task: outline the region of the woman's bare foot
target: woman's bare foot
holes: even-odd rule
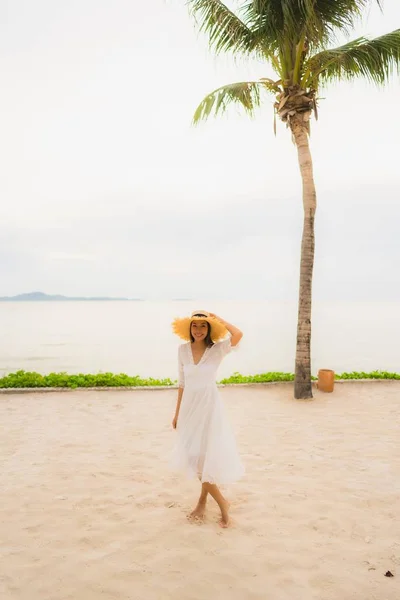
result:
[[[198,520],[203,520],[205,515],[206,503],[207,502],[199,502],[194,510],[190,513],[189,518],[189,519]]]
[[[224,528],[228,528],[229,527],[231,523],[230,519],[229,514],[230,503],[228,501],[224,500],[224,501],[220,506],[221,514],[221,518],[219,522],[220,527]]]

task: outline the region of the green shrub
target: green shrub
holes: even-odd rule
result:
[[[350,379],[391,379],[400,380],[400,374],[383,371],[373,371],[368,373],[364,372],[354,372],[338,374],[335,375],[335,379],[347,380]]]
[[[0,378],[0,388],[68,388],[75,389],[79,388],[114,387],[157,387],[162,386],[167,387],[176,385],[177,382],[170,379],[156,379],[152,378],[144,379],[137,376],[129,376],[125,374],[102,373],[96,374],[70,374],[63,372],[44,375],[34,372],[27,372],[20,370]],[[245,376],[236,372],[229,377],[221,380],[220,384],[268,383],[266,382],[286,382],[294,380],[294,374],[290,373],[274,372]],[[336,380],[359,379],[357,380],[374,379],[400,380],[400,374],[383,371],[374,371],[369,373],[363,372],[351,372],[334,375]],[[313,380],[318,379],[313,376]]]
[[[294,381],[294,375],[290,373],[272,372],[254,375],[246,376],[242,375],[236,371],[232,376],[222,379],[220,383],[225,384],[259,383],[271,382],[288,381]]]
[[[0,388],[28,388],[49,387],[78,388],[101,387],[127,387],[150,386],[173,386],[174,382],[169,379],[143,379],[138,376],[129,376],[125,374],[102,373],[96,374],[81,374],[51,373],[47,375],[43,375],[33,372],[26,372],[21,370],[7,375],[0,379]]]

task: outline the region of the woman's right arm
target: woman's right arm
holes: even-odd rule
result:
[[[172,424],[174,429],[176,429],[177,425],[182,398],[184,389],[184,373],[182,355],[182,347],[179,347],[178,352],[178,363],[179,373],[178,386],[179,384],[178,392],[178,396],[175,414]]]
[[[176,429],[179,415],[180,407],[182,399],[184,388],[180,387],[179,386],[178,393],[178,397],[175,414],[172,424],[174,429]]]

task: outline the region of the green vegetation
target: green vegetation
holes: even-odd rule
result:
[[[293,381],[295,377],[293,373],[272,372],[259,374],[256,375],[244,376],[239,373],[235,373],[228,378],[223,379],[220,383],[225,384],[263,383]],[[364,380],[373,379],[400,380],[400,374],[383,371],[374,371],[370,372],[352,372],[339,374],[335,374],[335,380]],[[312,380],[316,381],[318,377],[312,376]]]
[[[45,376],[35,372],[26,372],[21,370],[0,378],[0,388],[6,389],[19,388],[67,388],[76,389],[80,388],[129,387],[165,387],[174,386],[177,382],[170,379],[144,379],[137,376],[129,376],[125,374],[102,373],[96,374],[81,374],[51,373]],[[286,382],[294,380],[294,374],[290,373],[274,372],[245,376],[236,372],[231,376],[221,380],[221,384],[269,383],[274,382]],[[400,374],[382,371],[367,372],[351,372],[334,375],[336,380],[364,380],[373,379],[400,380]],[[312,377],[313,381],[318,378]]]
[[[98,374],[81,374],[51,373],[47,375],[42,375],[35,372],[26,372],[22,370],[6,375],[0,379],[0,388],[45,388],[49,387],[70,388],[74,389],[78,388],[107,387],[173,386],[174,382],[169,379],[143,379],[138,376],[129,376],[125,374],[102,373]]]
[[[232,384],[255,383],[259,383],[287,381],[294,381],[294,374],[288,373],[276,372],[272,372],[254,375],[246,376],[242,375],[236,372],[228,378],[222,379],[220,383],[223,384]]]
[[[391,379],[400,380],[400,374],[396,373],[389,372],[383,371],[374,371],[369,373],[361,372],[357,372],[343,373],[339,375],[335,375],[335,379],[347,380],[354,379]]]

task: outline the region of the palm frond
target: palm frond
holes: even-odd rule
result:
[[[217,53],[229,51],[235,53],[247,55],[258,51],[260,40],[244,22],[220,0],[187,0],[189,9],[195,20],[200,31],[204,32],[208,35],[210,47]]]
[[[274,50],[279,49],[279,42],[284,34],[285,28],[285,18],[290,21],[294,20],[294,3],[278,0],[245,0],[241,6],[239,14],[248,27],[258,36],[262,36],[267,44]]]
[[[297,61],[298,49],[302,47],[300,54],[304,49],[304,27],[302,23],[300,6],[303,0],[243,0],[239,14],[243,20],[258,38],[262,39],[267,58],[270,60],[276,73],[284,80],[290,81]]]
[[[357,23],[361,22],[364,12],[371,4],[376,3],[382,11],[382,0],[300,0],[304,7],[305,11],[305,17],[307,24],[307,35],[310,42],[310,46],[314,49],[318,49],[332,42],[336,42],[339,34],[350,35]]]
[[[302,86],[317,89],[318,84],[333,80],[349,80],[358,77],[363,77],[377,84],[382,84],[386,82],[395,70],[400,71],[400,29],[371,40],[361,37],[335,49],[325,50],[311,57],[305,62],[302,81]]]
[[[205,120],[212,115],[217,116],[225,112],[228,107],[232,104],[238,104],[242,106],[248,114],[253,115],[256,108],[260,107],[262,100],[263,92],[269,92],[275,94],[281,91],[277,82],[267,79],[256,81],[242,82],[225,85],[215,90],[206,96],[199,105],[196,110],[193,119],[193,124],[198,124],[201,120]]]
[[[303,11],[308,17],[308,19],[312,19],[314,13],[316,22],[325,23],[334,28],[347,31],[353,28],[356,23],[362,15],[365,9],[374,2],[382,9],[382,4],[381,0],[298,0],[302,7]]]
[[[296,44],[305,35],[308,46],[315,49],[322,47],[334,39],[337,33],[349,33],[362,15],[363,9],[375,1],[381,9],[381,0],[245,0],[239,13],[245,23],[251,28],[255,35],[263,34],[269,41],[275,40],[290,39]]]

